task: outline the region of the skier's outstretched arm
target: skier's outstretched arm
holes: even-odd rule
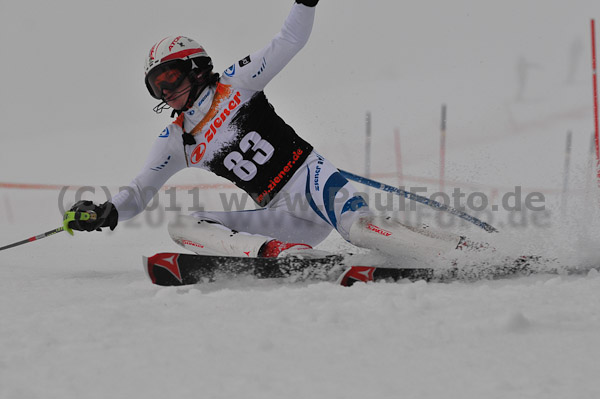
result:
[[[294,4],[279,33],[273,38],[269,44],[260,50],[253,53],[234,64],[224,73],[226,79],[234,80],[237,86],[256,91],[262,91],[267,84],[274,78],[307,43],[311,33],[314,20],[316,0],[298,0]]]

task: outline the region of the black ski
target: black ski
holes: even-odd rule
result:
[[[178,286],[226,280],[240,276],[252,276],[262,279],[278,279],[285,278],[292,282],[299,281],[340,281],[340,285],[349,286],[358,281],[398,281],[404,279],[442,282],[455,281],[472,281],[486,279],[495,279],[544,273],[549,274],[580,274],[588,272],[592,267],[564,267],[554,260],[547,259],[536,256],[523,256],[516,259],[507,258],[499,262],[482,262],[467,266],[451,266],[439,269],[425,268],[402,268],[391,263],[369,265],[368,258],[361,261],[351,255],[334,254],[318,258],[309,258],[303,259],[295,257],[271,258],[231,257],[174,253],[159,253],[149,258],[144,257],[144,268],[154,284],[165,286]]]
[[[330,255],[320,258],[311,258],[303,259],[295,257],[271,258],[232,257],[171,253],[159,253],[149,258],[144,257],[144,267],[148,275],[154,284],[165,286],[177,286],[224,280],[243,275],[253,276],[257,278],[288,278],[293,281],[336,281],[349,267],[347,255],[337,254]],[[361,266],[354,263],[356,278],[350,276],[350,282],[355,279],[359,281],[374,281],[384,279],[392,279],[396,281],[404,278],[417,279],[431,279],[432,269],[407,269]]]

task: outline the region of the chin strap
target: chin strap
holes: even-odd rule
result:
[[[209,69],[199,73],[192,71],[190,74],[190,81],[193,82],[188,99],[186,103],[185,108],[178,112],[183,112],[191,108],[196,100],[204,90],[208,86],[216,84],[219,79],[219,73],[211,73],[212,69]]]

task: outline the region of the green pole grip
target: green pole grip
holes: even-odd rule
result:
[[[82,212],[68,211],[64,213],[63,224],[63,229],[71,235],[75,235],[69,226],[69,222],[74,221],[79,221],[96,220],[96,213],[92,211],[86,212]]]

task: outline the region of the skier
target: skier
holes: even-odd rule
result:
[[[114,229],[118,222],[128,220],[142,211],[156,193],[173,174],[187,167],[206,169],[229,180],[252,197],[262,208],[254,211],[200,212],[180,217],[168,225],[169,234],[176,243],[196,253],[235,256],[266,257],[319,253],[311,248],[324,240],[334,228],[344,239],[357,246],[376,250],[395,257],[416,258],[430,248],[436,253],[455,249],[461,238],[457,235],[440,237],[423,230],[403,225],[390,218],[374,215],[357,189],[344,178],[333,165],[317,152],[277,115],[263,92],[265,87],[305,45],[311,33],[317,0],[296,0],[280,32],[264,48],[237,61],[220,75],[213,72],[212,61],[202,46],[192,39],[182,36],[167,37],[153,45],[145,62],[145,84],[151,96],[161,101],[155,108],[156,113],[170,106],[178,116],[157,138],[143,169],[128,187],[103,204],[97,206],[90,201],[78,201],[70,211],[94,211],[98,217],[94,220],[69,222],[69,227],[77,230],[92,231],[107,227]],[[297,201],[301,197],[309,206],[300,206]]]

